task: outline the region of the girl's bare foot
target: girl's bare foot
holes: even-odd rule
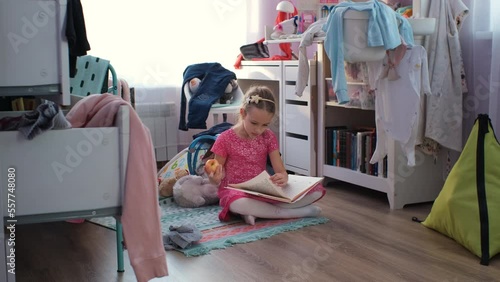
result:
[[[246,223],[250,225],[255,225],[255,223],[256,217],[251,215],[242,215],[243,218]]]

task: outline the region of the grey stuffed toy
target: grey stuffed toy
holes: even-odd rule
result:
[[[175,203],[181,207],[192,208],[216,204],[219,200],[217,194],[218,187],[210,182],[209,180],[200,176],[194,175],[186,175],[177,180],[173,188],[173,198]]]

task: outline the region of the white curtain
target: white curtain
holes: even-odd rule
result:
[[[500,134],[500,67],[500,18],[497,13],[493,18],[491,26],[492,36],[492,51],[491,69],[490,78],[490,98],[489,111],[490,117],[497,133]],[[497,1],[491,1],[491,11],[499,12],[500,6],[500,1],[496,0]]]
[[[500,136],[500,101],[499,97],[500,75],[500,31],[500,16],[494,14],[500,7],[500,1],[496,0],[463,0],[466,5],[470,8],[470,16],[465,20],[461,35],[462,54],[464,61],[468,91],[464,101],[464,140],[466,140],[473,125],[474,121],[478,114],[485,113],[489,115],[497,135]]]

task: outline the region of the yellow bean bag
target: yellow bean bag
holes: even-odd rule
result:
[[[455,240],[481,259],[480,263],[487,266],[491,258],[500,252],[500,145],[495,136],[489,117],[485,115],[479,115],[475,122],[473,129],[461,154],[446,180],[442,190],[436,199],[428,216],[422,224],[427,227],[435,230]]]

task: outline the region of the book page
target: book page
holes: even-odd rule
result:
[[[298,175],[289,175],[288,183],[282,190],[286,197],[294,202],[299,199],[304,195],[310,190],[316,186],[316,184],[324,179],[321,177],[304,176]]]
[[[287,185],[283,187],[280,187],[272,183],[270,176],[265,170],[261,174],[245,182],[237,184],[229,184],[230,188],[235,188],[249,191],[248,193],[265,197],[267,194],[275,197],[266,197],[275,199],[279,197],[287,200],[284,202],[294,202],[301,198],[318,183],[324,179],[321,177],[316,177],[296,175],[289,175]]]
[[[248,181],[237,184],[229,184],[231,187],[254,191],[265,194],[286,198],[286,195],[283,193],[282,188],[276,185],[270,180],[270,175],[266,172],[268,171],[264,171]]]

